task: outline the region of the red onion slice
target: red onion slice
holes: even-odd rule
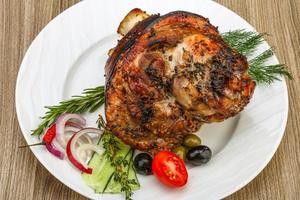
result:
[[[64,159],[64,153],[59,150],[51,143],[50,144],[46,144],[46,147],[49,152],[58,158],[62,160]]]
[[[74,126],[68,126],[66,125],[64,130],[66,131],[64,132],[73,132],[73,134],[77,132],[83,128],[72,127]]]
[[[67,144],[67,141],[65,137],[65,126],[67,122],[68,121],[72,119],[76,120],[80,125],[84,126],[86,122],[84,118],[77,114],[63,113],[65,114],[60,115],[56,121],[56,136],[55,140],[65,149]]]
[[[74,127],[80,129],[84,128],[83,127],[83,125],[75,121],[71,121],[73,120],[71,119],[64,125],[67,127]]]
[[[80,159],[79,154],[78,156],[75,146],[76,148],[76,144],[81,137],[90,133],[92,133],[100,135],[104,132],[103,131],[99,129],[93,128],[84,128],[75,134],[71,142],[70,147],[71,153],[75,159],[79,162],[85,167],[87,168],[87,166],[85,162]],[[96,150],[100,153],[101,153],[99,149]],[[93,149],[87,149],[90,150],[95,150],[95,148]]]
[[[80,145],[77,149],[76,153],[77,153],[78,160],[83,166],[87,167],[86,162],[87,158],[86,154],[82,154],[86,156],[81,156],[81,154],[87,151],[91,152],[95,152],[99,155],[102,155],[104,152],[104,148],[99,146],[95,144],[84,144]]]
[[[80,129],[75,127],[69,126],[66,125],[64,135],[65,141],[69,141],[69,140],[72,136],[73,135],[79,131],[82,129]]]
[[[79,155],[78,151],[78,147],[80,147],[82,145],[87,144],[91,144],[93,143],[92,139],[89,135],[85,134],[87,135],[83,135],[77,140],[77,144],[75,144],[77,149],[77,151],[76,151],[79,156],[84,160],[86,160],[87,157],[91,157],[92,153],[93,152],[89,150],[85,151],[82,151]]]
[[[65,152],[65,149],[62,148],[60,144],[55,140],[57,139],[53,139],[52,143],[51,144],[57,148],[55,149],[57,149],[61,152]]]

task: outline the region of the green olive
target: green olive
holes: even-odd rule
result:
[[[190,134],[186,136],[184,140],[183,145],[186,147],[191,148],[201,145],[201,140],[197,135],[193,134]]]
[[[174,147],[173,152],[178,155],[181,159],[185,160],[186,156],[187,149],[183,146],[179,146],[175,148]]]

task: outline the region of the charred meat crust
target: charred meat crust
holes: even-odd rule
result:
[[[177,18],[178,19],[183,19],[192,16],[196,17],[201,18],[209,23],[208,19],[196,14],[187,12],[185,11],[174,11],[160,17],[159,15],[152,15],[144,20],[140,22],[129,31],[119,42],[116,48],[111,56],[109,57],[105,67],[106,81],[106,86],[109,86],[111,78],[113,75],[115,66],[118,61],[122,56],[122,54],[132,46],[138,38],[140,36],[144,33],[150,30],[151,32],[153,26],[164,19],[168,17],[173,17],[175,22]],[[212,27],[216,29],[214,31],[218,32],[218,30],[214,27]],[[173,22],[170,19],[169,23]]]
[[[119,41],[111,56],[108,59],[106,63],[105,69],[106,81],[106,87],[108,87],[110,83],[110,81],[113,75],[115,70],[115,66],[119,59],[121,59],[124,52],[130,48],[138,38],[145,29],[147,27],[154,21],[159,18],[159,15],[153,15],[148,18],[142,21],[135,26]]]

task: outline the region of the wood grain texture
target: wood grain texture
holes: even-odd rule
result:
[[[65,9],[78,2],[78,0],[0,0],[0,6],[0,100],[0,132],[1,136],[0,145],[0,199],[18,200],[45,199],[86,199],[69,189],[53,177],[35,158],[29,149],[16,149],[18,145],[25,143],[18,124],[15,109],[14,90],[18,70],[24,54],[34,38],[49,21]],[[259,32],[269,32],[272,36],[266,38],[270,45],[276,46],[276,53],[280,61],[287,64],[294,77],[294,81],[288,81],[289,97],[290,102],[289,109],[289,118],[285,134],[278,150],[268,166],[250,183],[244,188],[227,198],[227,200],[238,200],[291,199],[300,199],[300,118],[299,114],[300,110],[300,62],[300,1],[290,0],[281,1],[277,0],[268,1],[254,0],[237,1],[233,0],[217,0],[222,4],[231,9],[251,23]]]

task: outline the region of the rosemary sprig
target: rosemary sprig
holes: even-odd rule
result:
[[[104,86],[98,86],[100,87],[85,89],[82,95],[83,96],[74,96],[70,99],[65,101],[60,102],[58,105],[52,106],[45,106],[48,110],[43,117],[41,117],[42,121],[41,123],[36,129],[32,130],[32,135],[41,135],[45,129],[49,127],[56,119],[57,117],[63,113],[69,112],[70,113],[76,113],[93,112],[98,108],[104,103]]]
[[[119,146],[119,142],[115,135],[110,132],[110,131],[106,129],[106,125],[101,115],[99,115],[99,117],[97,121],[98,123],[98,128],[102,129],[104,130],[103,143],[103,148],[105,149],[104,156],[105,156],[111,161],[111,165],[115,168],[115,171],[113,175],[114,181],[119,183],[121,186],[121,191],[125,193],[125,196],[126,200],[132,200],[131,196],[132,196],[133,192],[131,186],[129,185],[134,185],[139,184],[133,179],[129,179],[129,170],[126,168],[130,167],[128,161],[124,158],[126,157],[116,156],[118,151],[120,150]],[[133,154],[132,149],[131,148],[131,154]],[[129,159],[132,160],[132,157]]]
[[[265,62],[274,55],[272,47],[259,55],[258,55],[249,61],[249,74],[258,84],[264,83],[269,84],[278,79],[278,75],[282,76],[286,76],[287,78],[292,79],[292,77],[287,68],[284,64],[269,65],[265,65]],[[238,52],[248,57],[253,54],[259,45],[264,41],[263,36],[267,35],[266,33],[262,33],[262,34],[251,31],[247,31],[243,29],[226,32],[222,34],[224,40],[233,48],[237,49]]]

